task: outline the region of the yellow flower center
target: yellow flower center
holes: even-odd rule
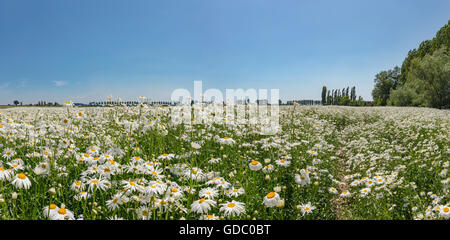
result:
[[[254,165],[258,165],[260,163],[257,161],[252,161],[251,164]]]
[[[62,208],[61,207],[58,211],[59,214],[63,215],[67,213],[66,209]]]
[[[205,198],[201,198],[199,201],[199,203],[203,203],[206,199]]]
[[[226,205],[230,208],[236,207],[235,206],[235,204],[233,203],[229,203]]]
[[[18,178],[22,179],[22,180],[26,179],[26,175],[24,173],[20,173],[19,175],[18,173]]]
[[[271,198],[275,197],[276,193],[275,195],[275,192],[271,192],[267,194],[267,198],[271,199]]]
[[[50,204],[49,208],[52,209],[56,209],[57,206],[54,204]]]

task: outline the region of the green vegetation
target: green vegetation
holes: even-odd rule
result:
[[[332,105],[353,106],[366,106],[367,104],[362,98],[360,95],[357,101],[356,92],[356,86],[352,87],[350,93],[349,92],[349,87],[341,89],[334,89],[330,91],[329,89],[327,92],[327,87],[323,85],[322,92],[322,104],[325,105]]]
[[[395,106],[417,106],[439,108],[450,108],[450,30],[449,23],[440,29],[432,40],[427,40],[422,42],[418,49],[414,49],[409,52],[401,67],[396,67],[392,70],[382,71],[375,76],[375,86],[372,92],[374,100],[374,104],[380,106],[390,105]]]

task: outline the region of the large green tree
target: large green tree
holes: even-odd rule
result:
[[[419,106],[439,108],[450,108],[450,56],[448,48],[444,46],[430,54],[426,55],[422,58],[416,58],[411,61],[405,84],[398,89],[393,91],[390,97],[389,104],[399,106]]]
[[[414,59],[411,64],[409,72],[407,76],[407,85],[416,90],[417,94],[424,106],[437,108],[448,107],[450,106],[450,55],[447,48],[443,46],[443,47],[433,52],[433,54],[427,55],[422,59]]]
[[[417,49],[410,50],[401,67],[400,85],[406,84],[408,74],[411,70],[411,65],[413,60],[418,58],[420,59],[424,58],[427,54],[431,54],[442,47],[447,47],[445,48],[450,49],[450,19],[446,25],[445,25],[437,32],[435,37],[431,40],[426,40],[421,43]]]
[[[396,89],[399,80],[400,74],[400,68],[396,66],[394,69],[380,72],[376,75],[374,80],[375,84],[375,86],[372,92],[372,96],[376,105],[386,106],[391,90]]]

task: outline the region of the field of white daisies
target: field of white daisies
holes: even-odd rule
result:
[[[299,219],[450,219],[449,173],[450,145],[450,111],[421,108],[374,108],[303,106],[280,107],[280,132],[276,135],[261,135],[258,126],[242,123],[238,125],[211,123],[184,125],[171,123],[170,108],[141,106],[135,107],[76,108],[72,107],[38,108],[13,108],[0,110],[0,219],[37,219],[65,220],[88,219],[163,220],[196,219],[213,220],[217,219],[276,220]]]

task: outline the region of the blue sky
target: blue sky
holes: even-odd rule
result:
[[[28,103],[40,100],[86,102],[105,99],[109,94],[128,100],[137,100],[139,96],[146,96],[154,100],[167,100],[174,89],[181,88],[193,89],[193,80],[202,80],[204,90],[211,88],[225,89],[230,88],[280,89],[281,99],[320,99],[321,87],[336,88],[356,86],[357,94],[370,101],[375,73],[400,65],[410,49],[418,47],[421,41],[432,38],[439,29],[449,21],[450,0],[381,0],[375,1],[353,0],[330,1],[320,0],[303,1],[297,0],[270,1],[258,0],[166,0],[162,1],[66,0],[44,0],[38,1],[0,0],[0,104],[9,104],[15,99]]]

